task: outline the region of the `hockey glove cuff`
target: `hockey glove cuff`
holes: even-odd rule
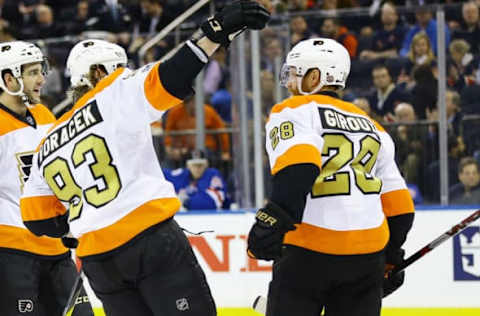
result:
[[[247,29],[259,30],[264,28],[270,19],[270,13],[261,5],[255,1],[247,0],[239,0],[225,6],[222,10],[211,17],[201,24],[201,29],[206,37],[212,41],[221,45],[227,47],[233,39]]]
[[[294,220],[279,206],[269,201],[265,207],[257,211],[256,216],[256,222],[251,229],[248,236],[248,252],[249,256],[257,259],[268,260],[274,260],[280,258],[284,235],[289,231],[296,229]]]

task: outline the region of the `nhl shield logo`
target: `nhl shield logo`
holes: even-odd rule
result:
[[[33,304],[32,300],[26,299],[20,299],[22,300],[18,300],[18,309],[20,313],[28,313],[33,311]]]
[[[177,300],[176,301],[176,306],[179,311],[185,311],[189,310],[189,306],[188,302],[186,298],[182,298]]]

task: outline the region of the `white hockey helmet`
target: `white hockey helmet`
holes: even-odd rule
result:
[[[6,92],[12,95],[24,96],[24,86],[22,78],[22,66],[27,64],[36,63],[41,63],[44,76],[46,76],[48,72],[48,62],[39,47],[31,43],[20,41],[13,41],[11,42],[5,42],[0,44],[0,74],[2,75],[0,79],[0,87]],[[3,76],[5,70],[9,70],[18,81],[20,85],[20,89],[14,92],[7,89]]]
[[[313,94],[317,92],[324,86],[338,86],[343,89],[350,71],[350,67],[351,63],[349,54],[345,47],[333,39],[323,38],[312,38],[314,39],[303,40],[294,46],[287,56],[286,61],[281,70],[281,84],[286,87],[292,73],[296,76],[298,90],[302,94]],[[320,84],[309,93],[302,91],[302,82],[304,75],[311,69],[318,69],[320,72]]]
[[[88,78],[89,73],[92,65],[101,65],[104,67],[108,74],[110,74],[120,67],[125,67],[127,63],[127,56],[125,50],[118,45],[103,40],[93,39],[83,40],[75,45],[70,52],[67,61],[67,70],[71,77],[70,79],[72,87],[87,85],[92,87],[92,85]]]

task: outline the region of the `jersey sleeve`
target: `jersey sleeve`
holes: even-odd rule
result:
[[[306,163],[313,164],[321,168],[321,149],[323,146],[323,141],[320,135],[315,129],[313,120],[314,116],[309,105],[305,105],[294,108],[287,107],[280,110],[276,107],[273,108],[266,126],[266,150],[268,154],[272,176],[286,167],[293,165]]]
[[[383,210],[386,216],[389,217],[406,214],[414,212],[414,204],[405,182],[395,162],[395,149],[393,141],[389,135],[385,132],[380,132],[381,144],[376,175],[382,180],[382,185],[381,198]]]
[[[122,76],[123,82],[122,86],[126,86],[126,90],[121,86],[119,94],[131,93],[135,96],[135,91],[143,95],[143,101],[139,105],[143,107],[147,114],[148,119],[150,123],[160,119],[165,112],[176,105],[180,104],[184,98],[194,93],[192,87],[193,81],[206,64],[208,58],[203,52],[199,52],[199,48],[189,41],[181,48],[169,59],[161,63],[159,62],[149,64],[135,71]],[[133,91],[129,87],[135,87]]]
[[[20,201],[20,206],[22,219],[26,227],[33,233],[38,236],[46,235],[52,237],[60,237],[68,233],[69,229],[67,221],[68,219],[68,213],[64,204],[59,201],[45,181],[39,170],[37,162],[37,156],[35,154],[29,178],[24,187],[24,191]]]
[[[148,123],[151,123],[160,119],[165,112],[176,105],[180,104],[182,100],[171,94],[166,90],[160,77],[159,71],[160,63],[156,62],[145,66],[134,71],[126,71],[121,79],[121,83],[118,90],[120,95],[116,95],[122,99],[121,95],[126,93],[125,100],[135,95],[140,96],[134,100],[133,105],[136,109],[146,113]]]

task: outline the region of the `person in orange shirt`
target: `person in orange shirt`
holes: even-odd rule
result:
[[[323,22],[321,28],[321,33],[323,37],[330,38],[335,40],[343,45],[347,50],[351,59],[356,58],[357,54],[358,41],[356,37],[351,33],[349,31],[345,26],[340,25],[340,23],[337,19],[331,18],[326,18]]]
[[[196,129],[195,105],[195,97],[189,97],[181,104],[175,107],[170,110],[166,119],[165,132]],[[165,142],[167,157],[176,162],[180,162],[187,153],[195,149],[195,134],[190,135],[172,136],[165,136]],[[230,142],[228,134],[207,134],[205,138],[205,145],[207,149],[213,153],[219,153],[222,161],[230,160]],[[205,117],[205,128],[208,130],[225,128],[225,124],[215,109],[208,105],[204,105]]]

